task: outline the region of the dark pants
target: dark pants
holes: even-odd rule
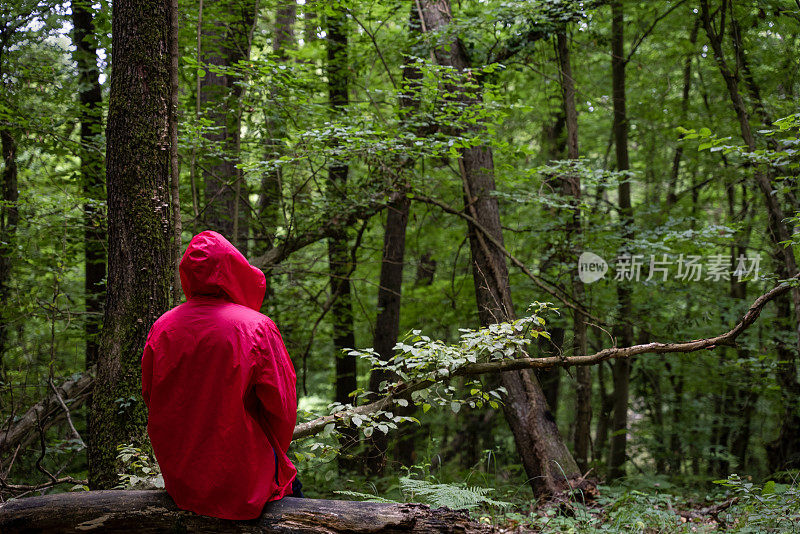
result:
[[[297,476],[296,476],[292,483],[292,494],[289,496],[301,498],[304,498],[304,495],[302,491],[302,484]],[[278,461],[277,453],[273,453],[275,454],[275,467],[276,465],[275,481],[276,485],[278,482],[278,475],[277,471]]]
[[[302,491],[302,484],[297,476],[292,483],[292,492],[291,496],[293,497],[304,498],[304,495]]]

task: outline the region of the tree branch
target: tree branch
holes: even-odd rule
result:
[[[625,347],[615,347],[604,349],[593,354],[568,357],[557,356],[540,358],[522,358],[467,364],[451,372],[447,377],[460,376],[469,376],[526,369],[548,369],[554,367],[564,367],[593,365],[607,360],[625,358],[641,354],[689,353],[722,345],[733,345],[737,337],[756,321],[766,304],[791,290],[794,284],[783,282],[768,292],[758,297],[739,321],[731,330],[715,337],[676,343],[660,343],[656,342]],[[339,412],[297,425],[293,437],[297,439],[313,435],[321,431],[330,423],[335,423],[356,415],[371,414],[382,410],[393,404],[396,399],[409,397],[412,392],[427,388],[434,384],[434,380],[423,380],[400,385],[388,395],[374,402],[346,411]],[[794,276],[789,280],[800,280],[800,274]]]

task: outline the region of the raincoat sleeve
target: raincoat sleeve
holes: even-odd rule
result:
[[[253,389],[257,397],[264,424],[275,440],[281,451],[287,452],[292,439],[297,416],[296,377],[294,368],[277,327],[271,321],[267,322],[264,334],[260,337],[259,359],[254,377]]]

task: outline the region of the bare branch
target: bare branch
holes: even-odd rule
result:
[[[74,436],[78,441],[83,449],[86,447],[85,443],[73,424],[71,416],[70,411],[61,395],[53,382],[52,378],[49,378],[48,381],[50,386],[60,405],[64,411],[68,424]]]

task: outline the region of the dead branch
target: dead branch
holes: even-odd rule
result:
[[[15,423],[9,420],[3,425],[4,431],[0,432],[0,464],[7,467],[10,459],[10,452],[20,446],[25,447],[34,441],[37,437],[34,432],[37,428],[37,421],[41,421],[44,430],[64,419],[66,414],[58,397],[69,403],[73,410],[86,402],[90,395],[94,379],[91,371],[75,379],[68,380],[57,387],[57,395],[51,393],[44,399],[31,407]]]

